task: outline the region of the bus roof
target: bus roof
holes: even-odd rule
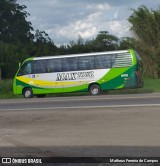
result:
[[[50,59],[59,58],[74,57],[86,56],[101,55],[112,54],[123,53],[127,53],[131,51],[128,50],[119,50],[115,51],[108,51],[98,52],[84,53],[75,54],[61,55],[50,56],[36,57],[35,57],[31,59],[33,60],[37,60]],[[26,59],[28,60],[32,58],[30,58]]]

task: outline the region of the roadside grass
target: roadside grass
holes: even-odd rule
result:
[[[144,81],[144,89],[147,90],[151,90],[156,93],[156,92],[159,93],[160,93],[160,79],[156,79],[146,78]]]
[[[144,86],[143,88],[133,89],[114,90],[111,90],[107,93],[102,93],[105,94],[129,94],[146,93],[160,93],[160,79],[145,78],[144,81]],[[8,99],[19,98],[23,98],[23,96],[21,95],[14,95],[13,92],[13,80],[9,79],[10,80],[0,80],[0,99]],[[89,95],[89,93],[87,92],[82,92],[78,93],[68,93],[52,94],[46,95],[50,97],[54,97],[75,96],[80,96]]]
[[[16,94],[15,96],[13,93],[13,87],[12,89],[13,84],[13,80],[12,79],[9,79],[5,80],[0,80],[0,99],[5,99],[14,98],[18,98]]]

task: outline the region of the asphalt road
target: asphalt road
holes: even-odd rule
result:
[[[0,111],[23,110],[39,110],[43,109],[48,110],[62,109],[66,109],[75,108],[75,109],[80,108],[96,108],[103,107],[101,108],[112,107],[132,107],[138,106],[138,107],[142,106],[149,107],[156,106],[160,106],[160,94],[156,93],[154,94],[142,94],[122,95],[107,95],[95,96],[67,97],[59,97],[47,98],[39,99],[41,98],[25,99],[5,100],[0,100]]]
[[[0,100],[0,156],[11,157],[11,156],[18,157],[20,156],[49,157],[103,157],[107,156],[114,157],[160,157],[160,94],[136,94],[132,95],[110,95],[94,96],[72,97],[58,97],[39,99],[38,98],[28,99]]]

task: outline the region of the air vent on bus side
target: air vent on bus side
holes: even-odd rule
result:
[[[115,60],[114,65],[113,63],[113,68],[123,67],[132,66],[132,58],[130,53],[119,53],[121,54],[117,54]]]

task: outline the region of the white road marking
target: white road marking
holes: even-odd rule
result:
[[[149,99],[154,98],[160,98],[160,93],[156,93],[152,94],[140,94],[124,95],[125,96],[121,95],[108,95],[101,97],[103,96],[86,96],[78,97],[80,96],[68,97],[61,97],[45,98],[41,99],[37,98],[29,99],[12,99],[5,101],[7,100],[0,100],[0,105],[1,103],[4,104],[21,103],[33,103],[37,102],[35,103],[42,102],[53,102],[57,101],[55,102],[67,101],[65,102],[70,101],[84,101],[89,100],[87,101],[93,100],[97,101],[98,100],[104,100],[102,99],[109,100],[114,100],[112,99],[116,100],[129,99],[141,99],[145,98],[143,99],[151,98]]]
[[[70,107],[48,107],[44,108],[40,107],[34,108],[21,108],[5,109],[0,109],[0,111],[25,111],[29,110],[27,111],[32,110],[49,110],[64,109],[80,109],[95,108],[118,108],[122,107],[120,108],[127,107],[153,107],[158,106],[159,108],[160,104],[136,104],[134,105],[115,105],[99,106],[86,106]]]

